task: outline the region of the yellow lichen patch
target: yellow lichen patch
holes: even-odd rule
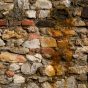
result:
[[[45,70],[45,74],[48,76],[55,76],[55,70],[53,66],[51,65],[47,65],[49,66],[46,66]]]
[[[73,54],[72,50],[66,49],[64,49],[63,52],[64,59],[67,61],[71,61],[72,59]]]
[[[27,33],[21,28],[19,27],[14,30],[8,30],[8,29],[4,31],[3,35],[2,33],[2,38],[4,39],[17,38],[17,39],[26,38],[27,37]]]
[[[65,36],[75,36],[76,34],[75,30],[69,29],[66,29],[62,30],[62,31]]]
[[[41,46],[44,47],[57,47],[57,44],[55,39],[51,37],[42,37],[40,38],[41,44]]]
[[[57,42],[58,48],[63,48],[61,49],[68,48],[69,47],[69,43],[68,39],[64,38],[66,39],[58,40]]]
[[[65,67],[61,65],[58,65],[55,67],[56,71],[56,75],[64,75],[66,70],[66,68]]]
[[[60,30],[50,29],[48,30],[48,34],[54,37],[62,37],[63,35],[61,31]]]

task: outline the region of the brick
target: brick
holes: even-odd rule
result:
[[[15,20],[10,20],[9,22],[9,26],[20,26],[21,25],[21,21]]]
[[[57,44],[55,39],[51,37],[42,37],[40,38],[41,46],[44,47],[57,47]]]
[[[34,21],[32,20],[24,19],[24,21],[23,19],[21,23],[22,25],[23,26],[33,26],[34,25]]]
[[[0,19],[0,27],[5,26],[7,25],[7,21],[4,19]]]
[[[30,40],[35,39],[39,39],[40,37],[40,35],[36,33],[29,33],[29,38],[28,39]]]

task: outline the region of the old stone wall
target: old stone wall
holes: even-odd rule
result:
[[[0,88],[88,88],[88,77],[87,79],[88,73],[88,0],[0,0]]]

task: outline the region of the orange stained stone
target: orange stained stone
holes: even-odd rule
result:
[[[69,47],[69,43],[68,39],[61,39],[63,40],[58,40],[57,43],[59,48],[64,48],[62,49],[67,48]]]
[[[5,62],[14,62],[23,63],[27,60],[26,59],[24,56],[20,55],[7,52],[1,52],[0,57],[0,61]]]
[[[17,55],[17,60],[16,58],[17,62],[22,63],[26,62],[26,61],[25,57],[21,55]]]
[[[62,37],[63,35],[61,31],[60,30],[50,29],[48,30],[48,34],[54,37]]]
[[[53,47],[57,47],[57,44],[55,39],[51,37],[42,37],[40,38],[41,46],[44,47],[50,47],[48,48]]]
[[[55,70],[53,66],[51,65],[47,65],[49,66],[46,66],[45,70],[45,74],[48,76],[55,76]]]
[[[64,75],[66,70],[67,69],[63,66],[58,64],[59,65],[55,66],[56,71],[56,75]]]
[[[75,30],[69,29],[64,29],[63,31],[62,29],[63,34],[67,36],[72,36],[76,35],[76,34]]]
[[[71,61],[73,56],[73,51],[68,49],[64,49],[63,51],[63,55],[66,61]]]

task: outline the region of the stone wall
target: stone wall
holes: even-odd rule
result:
[[[88,0],[0,0],[0,88],[88,88],[88,77],[87,79],[88,73]]]

